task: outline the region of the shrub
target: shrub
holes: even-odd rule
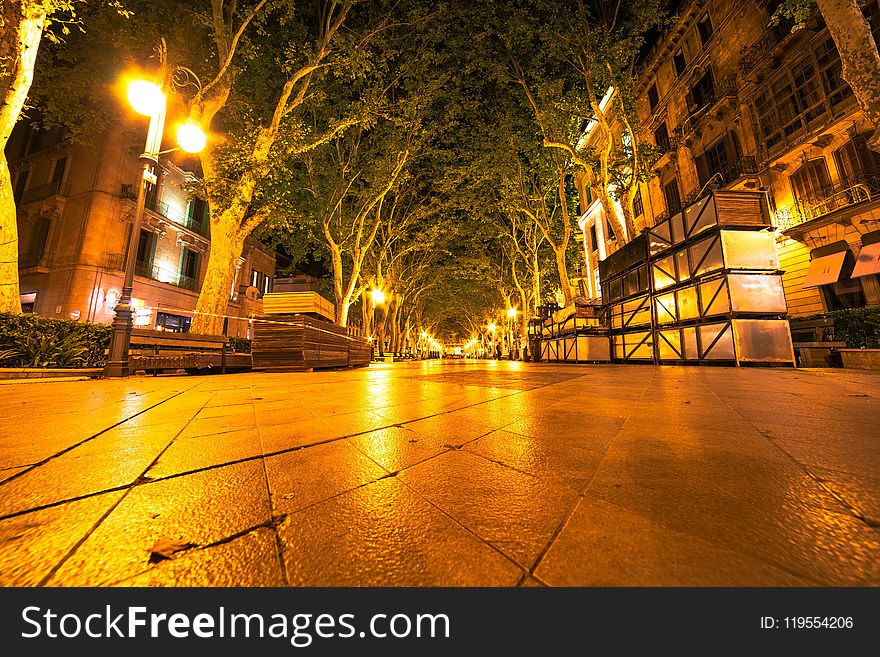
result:
[[[866,307],[836,310],[803,319],[811,319],[830,318],[834,320],[834,340],[846,343],[848,348],[880,348],[880,306],[870,306]]]
[[[246,338],[234,337],[229,337],[229,349],[235,353],[251,353],[251,340]]]
[[[0,367],[99,367],[105,363],[105,352],[109,345],[111,329],[110,324],[95,324],[42,317],[37,315],[0,313]]]

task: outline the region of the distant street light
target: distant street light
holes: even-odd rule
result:
[[[509,359],[514,359],[513,338],[513,330],[515,329],[516,323],[517,310],[514,306],[507,310],[508,324],[508,341]],[[513,323],[513,328],[511,328],[511,320]]]
[[[107,364],[104,370],[105,377],[126,377],[130,374],[129,359],[129,350],[133,321],[132,290],[137,258],[137,251],[147,192],[147,184],[156,184],[156,176],[152,169],[158,166],[158,156],[169,151],[161,151],[166,109],[166,98],[161,86],[145,80],[136,80],[128,86],[128,99],[134,111],[150,117],[150,121],[145,148],[139,159],[142,165],[142,169],[139,181],[135,215],[130,234],[121,295],[115,309]],[[207,138],[198,124],[188,122],[178,134],[179,147],[189,152],[199,152],[206,144]],[[162,77],[166,86],[173,85],[173,76],[180,71],[189,72],[184,69],[176,69],[170,75]],[[164,73],[164,42],[160,53],[162,56]]]
[[[383,291],[379,289],[374,289],[371,293],[373,302],[377,305],[384,303],[385,299],[385,295]]]

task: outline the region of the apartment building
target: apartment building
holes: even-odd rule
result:
[[[769,25],[779,0],[695,0],[682,3],[672,22],[643,59],[636,88],[641,138],[655,144],[662,155],[653,164],[654,178],[641,186],[635,202],[638,231],[652,226],[716,189],[766,191],[767,208],[774,226],[789,313],[797,317],[839,308],[880,304],[880,155],[865,146],[871,131],[842,75],[837,49],[817,11],[800,30],[791,33],[791,24]],[[595,280],[598,261],[617,248],[597,203],[582,197],[582,225],[587,267]],[[877,38],[880,34],[880,7],[877,0],[871,0],[862,8]],[[590,292],[597,297],[599,287],[592,282]]]
[[[23,310],[45,316],[103,323],[111,323],[121,290],[127,249],[135,212],[140,166],[138,160],[145,135],[133,127],[117,126],[90,145],[72,144],[60,130],[38,131],[23,122],[16,127],[7,149],[18,212],[20,287]],[[198,171],[197,160],[162,158],[155,185],[150,185],[139,238],[133,295],[136,307],[135,326],[180,332],[188,330],[209,257],[210,239],[207,202],[190,196],[186,190]],[[226,334],[245,338],[249,331],[248,317],[262,312],[259,295],[244,293],[252,284],[261,294],[271,290],[275,269],[275,253],[254,240],[248,241],[239,260],[227,311]]]

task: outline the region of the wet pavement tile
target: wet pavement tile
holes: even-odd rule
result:
[[[276,587],[285,585],[276,536],[274,529],[261,528],[234,539],[211,547],[183,552],[171,559],[160,561],[142,573],[113,584],[129,587],[155,586],[260,587]]]
[[[82,586],[107,585],[141,573],[150,563],[152,551],[158,541],[169,541],[194,548],[207,546],[271,522],[271,513],[263,465],[259,462],[248,462],[140,485],[132,489],[109,515],[88,537],[72,556],[61,565],[48,584]]]
[[[529,566],[550,540],[554,532],[578,498],[578,493],[556,481],[542,479],[504,466],[463,450],[456,450],[442,455],[401,472],[398,476],[402,481],[479,536],[522,565]]]
[[[394,478],[388,478],[360,488],[288,517],[279,529],[284,551],[286,569],[291,585],[318,586],[513,586],[522,575],[521,569]]]
[[[265,465],[275,514],[291,513],[356,488],[385,476],[389,473],[345,440],[320,445],[265,458]]]
[[[155,377],[54,383],[51,406],[37,386],[7,385],[0,401],[0,580],[4,584],[180,586],[370,585],[674,585],[723,586],[880,585],[880,454],[876,438],[880,409],[872,392],[877,376],[845,371],[563,365],[464,360],[397,363],[350,371],[283,374],[256,373],[205,377]],[[176,545],[170,559],[151,559],[156,543]]]
[[[535,571],[537,578],[554,586],[677,586],[684,582],[691,586],[814,586],[818,583],[806,577],[800,577],[759,559],[690,534],[668,529],[648,515],[643,515],[587,496],[581,502]]]
[[[65,556],[91,531],[101,518],[122,496],[123,492],[114,492],[56,506],[0,520],[0,586],[37,586]]]

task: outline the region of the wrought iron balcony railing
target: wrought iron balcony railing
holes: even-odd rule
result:
[[[197,279],[175,272],[169,271],[149,263],[141,261],[137,261],[135,270],[135,274],[139,276],[185,289],[193,291],[199,291],[199,283]]]
[[[762,59],[791,34],[794,23],[791,19],[783,19],[775,25],[767,27],[760,39],[750,47],[743,47],[740,52],[739,68],[741,73],[745,75],[752,71]]]
[[[838,185],[831,186],[823,190],[819,194],[797,198],[792,206],[777,209],[776,214],[777,226],[784,231],[812,220],[817,219],[848,207],[880,198],[880,171],[873,171],[864,173],[845,179]]]

